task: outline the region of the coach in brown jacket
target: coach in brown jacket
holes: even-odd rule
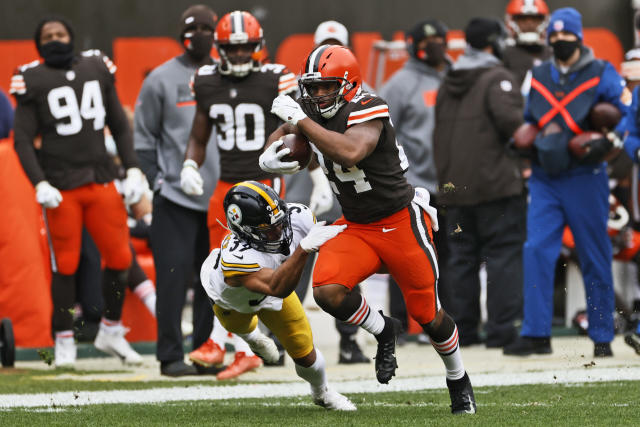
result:
[[[501,23],[496,19],[473,18],[464,30],[468,47],[446,76],[437,97],[434,151],[442,202],[446,209],[447,237],[450,253],[448,267],[451,280],[452,307],[447,308],[453,315],[458,325],[461,345],[481,343],[480,322],[480,286],[478,274],[481,263],[486,263],[488,321],[484,327],[487,347],[502,347],[516,338],[515,323],[521,318],[522,294],[522,248],[525,238],[525,201],[523,193],[523,183],[516,158],[512,157],[507,149],[507,142],[515,130],[523,121],[523,101],[513,75],[501,65],[500,59],[506,34]]]

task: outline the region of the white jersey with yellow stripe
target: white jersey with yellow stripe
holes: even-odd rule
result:
[[[233,310],[243,313],[253,313],[263,309],[275,311],[281,310],[283,299],[254,292],[242,287],[232,287],[225,282],[225,278],[248,274],[259,271],[264,268],[276,269],[287,259],[286,255],[263,252],[256,250],[240,239],[234,234],[230,234],[223,240],[222,247],[211,252],[201,268],[201,278],[202,284],[209,297],[219,306],[224,309]],[[307,206],[296,203],[288,203],[293,235],[290,247],[290,254],[294,252],[300,242],[306,235],[315,222],[315,217]]]

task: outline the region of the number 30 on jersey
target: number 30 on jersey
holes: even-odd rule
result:
[[[228,151],[233,149],[234,145],[241,151],[255,151],[263,148],[265,141],[265,118],[263,109],[260,105],[253,103],[241,103],[234,107],[227,104],[215,104],[211,105],[209,113],[210,117],[214,120],[217,125],[218,132],[217,139],[219,148]]]
[[[80,105],[78,105],[78,101],[74,90],[69,86],[63,86],[53,89],[48,93],[47,100],[51,114],[56,119],[66,121],[56,125],[56,130],[59,135],[66,136],[77,134],[82,130],[83,120],[93,120],[93,129],[97,131],[104,128],[105,118],[106,114],[104,106],[99,82],[95,80],[84,82]]]

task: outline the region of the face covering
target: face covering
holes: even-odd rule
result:
[[[46,64],[52,67],[59,68],[64,68],[69,66],[74,56],[73,49],[73,42],[65,43],[58,41],[52,41],[45,44],[40,47],[40,52]]]
[[[439,65],[446,61],[446,48],[444,44],[436,42],[428,42],[424,50],[426,56],[424,60],[427,64],[434,67]]]
[[[560,61],[566,61],[573,55],[575,51],[580,45],[580,40],[572,41],[558,40],[551,44],[553,50],[553,54],[556,59]]]
[[[189,32],[184,35],[185,39],[184,43],[186,47],[186,51],[194,62],[199,62],[209,55],[213,45],[213,34],[205,34],[197,32]]]

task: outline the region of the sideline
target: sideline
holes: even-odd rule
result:
[[[246,384],[230,386],[193,386],[158,388],[138,390],[83,391],[30,394],[0,394],[0,408],[34,408],[43,407],[58,408],[62,406],[82,406],[100,404],[143,404],[181,401],[221,400],[251,398],[303,396],[309,394],[309,386],[301,381],[293,383],[265,384]],[[517,373],[489,373],[473,375],[472,380],[475,387],[531,384],[570,384],[611,381],[632,380],[640,381],[640,369],[617,368],[597,368]],[[444,378],[440,375],[393,379],[390,385],[382,385],[373,380],[333,381],[330,386],[342,393],[362,393],[364,389],[369,393],[375,393],[401,391],[409,391],[445,388]]]

